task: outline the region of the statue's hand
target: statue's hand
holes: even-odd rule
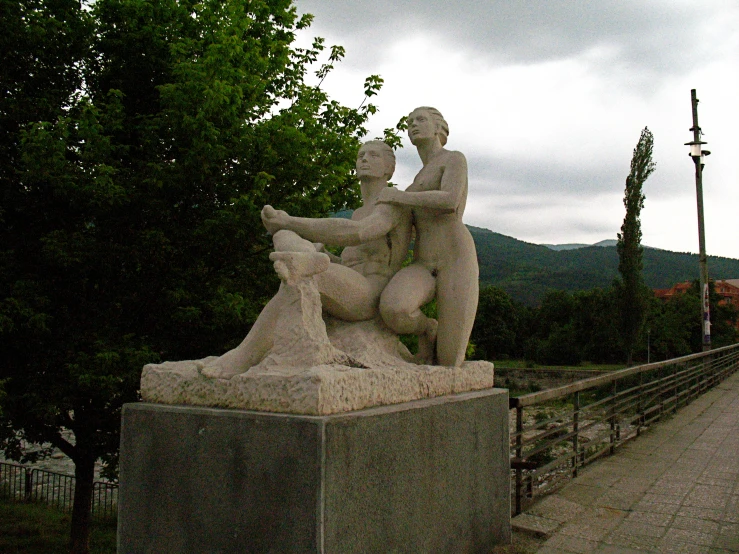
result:
[[[399,199],[398,198],[400,191],[393,187],[387,187],[382,190],[378,196],[377,203],[398,203]]]
[[[278,231],[282,229],[286,229],[289,223],[290,216],[284,211],[280,210],[275,210],[271,205],[265,205],[262,210],[261,215],[262,222],[269,233],[274,235]]]

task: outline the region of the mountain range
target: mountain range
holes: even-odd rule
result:
[[[591,246],[616,246],[617,241],[613,239],[608,239],[592,244],[577,243],[555,244],[543,244],[540,246],[545,246],[550,249],[556,251],[577,249],[586,247]]]
[[[536,305],[549,290],[577,291],[609,286],[618,275],[618,255],[614,241],[603,241],[594,245],[539,245],[529,243],[482,228],[468,226],[476,245],[480,270],[480,285],[494,285],[503,289],[514,299],[529,305]],[[675,283],[697,279],[699,275],[698,255],[645,247],[643,257],[643,276],[648,287],[655,289],[672,287]],[[739,260],[721,257],[708,256],[709,275],[715,279],[728,279],[739,278]]]

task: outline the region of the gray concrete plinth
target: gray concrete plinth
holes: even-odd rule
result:
[[[283,553],[302,552],[337,553],[441,553],[488,552],[493,545],[510,542],[510,522],[507,390],[492,389],[327,416],[305,416],[221,409],[133,403],[123,407],[118,538],[120,553]]]

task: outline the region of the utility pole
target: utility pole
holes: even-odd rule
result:
[[[703,204],[702,174],[705,163],[705,156],[710,155],[710,151],[702,150],[702,145],[707,144],[701,140],[702,131],[698,123],[698,113],[697,108],[699,100],[696,95],[696,89],[691,89],[692,123],[693,141],[685,144],[690,146],[690,154],[695,166],[695,176],[698,214],[700,285],[702,309],[701,320],[702,338],[702,350],[707,351],[711,349],[709,293],[709,287],[706,250],[705,245],[704,211]]]

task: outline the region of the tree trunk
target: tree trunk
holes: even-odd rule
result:
[[[95,456],[84,454],[75,458],[75,487],[71,526],[71,554],[86,554],[90,553],[89,542],[91,530],[91,514]]]

